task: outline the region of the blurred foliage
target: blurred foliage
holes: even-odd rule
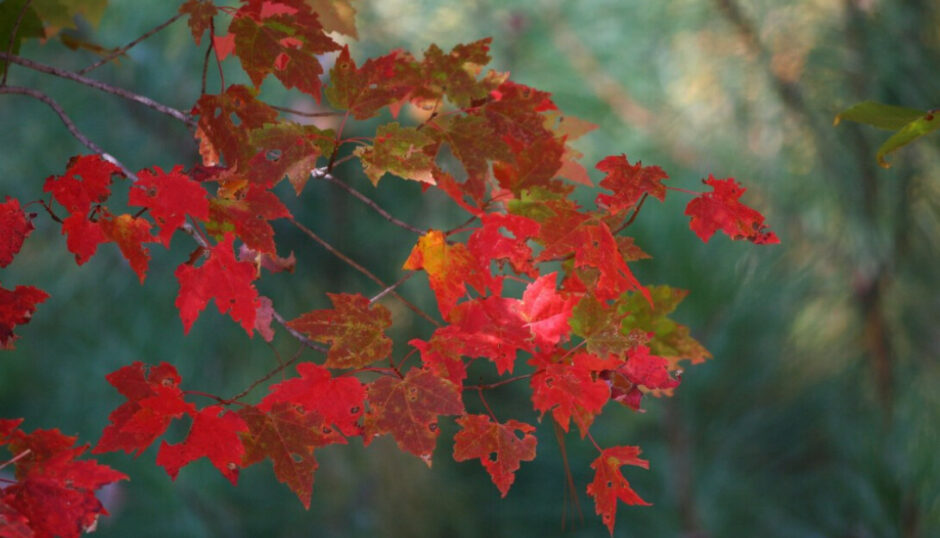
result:
[[[784,244],[766,249],[719,239],[701,245],[681,214],[687,200],[672,192],[665,203],[647,203],[631,230],[653,259],[633,264],[641,281],[692,290],[676,314],[716,357],[687,371],[674,398],[644,401],[647,413],[609,412],[592,428],[601,444],[639,444],[652,470],[630,470],[626,476],[652,507],[619,508],[618,536],[940,536],[940,328],[940,157],[934,136],[899,151],[892,170],[880,169],[873,158],[881,133],[851,124],[830,126],[835,114],[864,99],[928,110],[940,99],[940,6],[927,0],[690,1],[592,0],[577,2],[363,0],[357,3],[360,41],[353,45],[357,60],[400,46],[419,53],[433,42],[445,47],[493,35],[493,68],[512,71],[513,79],[551,92],[561,109],[600,126],[579,142],[586,167],[612,153],[665,168],[674,186],[695,190],[705,175],[738,178]],[[112,516],[99,525],[100,536],[606,536],[584,492],[595,449],[572,433],[560,447],[547,420],[539,426],[539,458],[523,465],[507,498],[502,500],[477,462],[453,463],[446,426],[432,471],[384,440],[320,450],[312,507],[307,513],[263,465],[247,469],[234,489],[206,461],[187,467],[174,484],[154,462],[155,448],[135,460],[121,453],[100,458],[133,478],[109,492]],[[141,287],[112,244],[78,269],[51,219],[40,214],[35,232],[14,264],[0,272],[4,285],[33,284],[53,295],[21,332],[16,351],[0,355],[0,417],[25,417],[25,429],[56,427],[94,443],[120,398],[102,376],[134,360],[177,364],[187,388],[233,395],[297,349],[289,338],[278,337],[272,349],[208,308],[185,339],[172,299],[177,291],[172,271],[192,247],[179,239],[167,253],[156,250],[146,285]],[[131,167],[189,165],[199,157],[185,127],[148,109],[13,65],[9,83],[38,88],[54,97],[93,140]],[[394,281],[414,239],[330,185],[311,181],[301,199],[281,193],[298,219],[387,281]],[[35,200],[45,176],[62,173],[69,156],[85,152],[43,104],[9,94],[0,98],[0,194]],[[203,50],[193,47],[187,25],[177,23],[91,75],[185,110],[198,98]],[[269,276],[260,284],[288,316],[327,306],[325,291],[376,291],[376,287],[288,226],[276,227],[280,248],[298,255],[296,274]],[[420,226],[453,224],[458,217],[449,202],[387,177],[375,190],[351,164],[337,171],[398,217]],[[95,30],[81,21],[75,36],[109,48],[126,43],[173,15],[177,4],[113,1]],[[78,69],[97,59],[88,49],[75,52],[52,40],[43,46],[24,41],[20,54],[65,68]],[[498,389],[487,400],[508,417],[534,421],[525,384]],[[427,334],[429,328],[391,300],[398,343],[405,334]],[[265,86],[267,99],[298,108],[315,106],[304,97]],[[402,291],[431,312],[434,305],[417,276]],[[567,496],[565,453],[578,499]],[[230,61],[225,81],[247,80]],[[180,428],[167,436],[174,443],[186,433]]]

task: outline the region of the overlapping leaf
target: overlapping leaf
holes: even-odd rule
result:
[[[266,188],[272,187],[286,176],[296,192],[299,196],[321,155],[328,156],[332,153],[335,135],[331,130],[324,131],[312,125],[302,125],[291,122],[278,122],[250,132],[249,136],[253,151],[257,152],[250,162],[246,174],[248,181]]]
[[[380,304],[371,304],[367,298],[358,294],[327,294],[335,308],[308,312],[287,324],[292,328],[301,332],[313,340],[332,344],[327,359],[326,366],[333,368],[354,368],[364,366],[387,357],[392,347],[392,341],[384,334],[384,330],[391,326],[391,314],[387,308]]]
[[[138,180],[132,187],[129,194],[129,205],[146,208],[160,228],[158,239],[168,248],[173,233],[184,225],[186,215],[201,221],[209,220],[209,208],[206,189],[183,172],[182,166],[177,165],[169,172],[165,172],[159,167],[138,172]]]
[[[387,172],[403,178],[430,184],[435,184],[433,171],[436,167],[434,160],[438,150],[438,146],[435,140],[415,127],[401,127],[396,121],[378,127],[371,147],[358,147],[356,153],[362,162],[364,172],[375,186]]]
[[[258,294],[252,283],[256,276],[256,272],[252,263],[236,261],[233,251],[233,235],[226,234],[225,239],[210,249],[208,258],[199,268],[183,263],[177,269],[175,274],[181,286],[175,304],[179,310],[184,327],[184,333],[188,333],[195,320],[211,299],[215,299],[216,305],[221,314],[229,313],[250,336],[253,330],[258,302]]]
[[[383,107],[392,105],[401,101],[410,93],[418,82],[419,74],[411,56],[395,50],[384,56],[367,60],[361,67],[357,67],[346,45],[343,49],[330,72],[330,84],[325,90],[325,94],[331,105],[342,110],[348,110],[354,118],[361,120],[375,116]]]
[[[610,398],[610,390],[606,382],[596,378],[595,373],[604,370],[615,368],[620,363],[613,359],[603,359],[587,353],[577,353],[572,358],[558,357],[547,354],[540,354],[533,356],[529,363],[537,368],[531,379],[531,385],[533,389],[532,401],[535,409],[541,412],[551,411],[556,422],[567,432],[572,418],[579,427],[583,437],[597,414]]]
[[[222,237],[232,231],[251,249],[270,255],[276,254],[276,246],[274,240],[274,231],[268,221],[281,218],[290,218],[291,214],[278,197],[272,192],[258,186],[251,185],[239,196],[231,198],[225,197],[212,198],[209,202],[209,220],[206,224],[206,228],[209,233]]]
[[[349,376],[333,378],[327,369],[313,363],[305,362],[297,365],[297,371],[302,377],[285,380],[270,387],[270,392],[257,407],[263,411],[269,411],[278,403],[288,403],[303,409],[308,413],[312,412],[322,417],[324,425],[335,427],[344,435],[353,436],[362,433],[358,422],[364,411],[365,388],[357,378]]]
[[[36,305],[48,299],[49,295],[43,291],[32,286],[17,286],[12,290],[8,290],[0,286],[0,349],[14,349],[14,342],[18,337],[13,332],[16,326],[28,323],[36,309]]]
[[[437,329],[434,334],[434,338],[449,339],[459,342],[462,355],[473,357],[486,357],[496,365],[499,374],[513,371],[518,350],[533,351],[533,333],[526,320],[520,316],[521,305],[518,300],[495,296],[489,296],[484,298],[476,298],[456,306],[448,315],[450,325]]]
[[[402,380],[386,375],[369,384],[367,388],[369,409],[364,420],[365,438],[367,444],[377,435],[391,433],[401,449],[416,455],[430,466],[432,455],[440,430],[437,419],[441,415],[460,415],[464,411],[457,385],[427,369],[412,368]]]
[[[199,99],[192,112],[199,116],[197,135],[200,140],[200,153],[206,166],[218,165],[221,157],[229,167],[245,161],[254,156],[254,151],[246,155],[244,150],[248,147],[249,131],[260,128],[266,123],[274,122],[278,115],[277,111],[257,99],[257,91],[242,85],[229,85],[221,95],[204,94]]]
[[[659,166],[642,166],[641,162],[631,165],[624,154],[617,156],[609,156],[597,163],[596,168],[606,173],[605,178],[600,182],[600,186],[613,192],[613,194],[599,194],[596,198],[597,205],[606,208],[613,213],[617,213],[629,209],[635,205],[645,193],[664,202],[667,188],[661,182],[669,177]]]
[[[35,227],[22,209],[18,199],[7,196],[4,203],[0,203],[0,268],[8,266],[12,261],[14,257],[20,250],[25,239]]]
[[[247,425],[237,413],[225,410],[220,406],[213,405],[203,409],[194,415],[189,434],[183,442],[173,445],[162,442],[156,460],[157,464],[163,467],[172,479],[176,478],[180,468],[203,457],[207,457],[211,462],[233,485],[237,483],[239,470],[245,451],[238,433],[248,431]]]

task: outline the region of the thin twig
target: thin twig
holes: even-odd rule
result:
[[[524,374],[501,380],[490,384],[470,385],[465,385],[462,390],[489,390],[515,381],[532,377],[533,375],[541,370],[528,374]]]
[[[324,112],[306,112],[291,108],[273,105],[268,105],[273,109],[298,116],[309,117],[315,117],[338,116],[344,113],[336,111]]]
[[[335,248],[307,227],[290,217],[289,219],[296,227],[331,253],[383,288],[393,288],[388,290],[393,296],[401,301],[404,305],[417,314],[434,325],[439,327],[440,323],[435,320],[425,313],[419,308],[396,292],[393,287],[389,286],[367,269],[344,254]]]
[[[25,449],[24,451],[19,453],[13,458],[7,461],[0,465],[0,470],[7,466],[16,462],[31,453],[31,449]]]
[[[637,217],[643,205],[648,197],[648,193],[644,193],[641,198],[630,218],[621,225],[614,230],[612,230],[612,234],[615,235],[633,223]]]
[[[26,12],[32,0],[26,0],[21,8],[16,20],[12,28],[8,45],[6,52],[9,54],[13,54],[13,49],[16,42],[16,38],[19,27]],[[6,86],[7,77],[9,70],[9,65],[7,65],[3,73],[2,80],[0,80],[0,86]]]
[[[184,15],[182,12],[178,12],[168,20],[140,36],[123,47],[114,51],[96,62],[78,71],[77,74],[82,75],[99,67],[122,55],[127,51],[141,42],[165,28]]]
[[[273,311],[273,318],[281,325],[293,336],[305,346],[325,354],[328,352],[328,348],[311,340],[295,329],[289,326],[286,321],[277,311]]]
[[[404,275],[397,281],[393,284],[387,287],[383,290],[371,298],[369,302],[371,304],[376,302],[389,293],[393,291],[402,284],[413,276],[415,273],[414,271],[410,271]]]
[[[299,348],[298,350],[290,360],[283,362],[264,376],[258,379],[240,393],[232,397],[228,401],[229,403],[236,402],[249,393],[260,384],[270,379],[292,365],[301,357],[303,348]]]
[[[213,49],[214,45],[214,40],[210,38],[205,55],[203,63],[201,78],[201,87],[200,96],[205,95],[206,91],[207,83],[207,76],[209,59]]]
[[[311,171],[311,177],[315,179],[323,179],[340,187],[367,205],[378,213],[389,222],[404,229],[419,235],[425,235],[425,231],[402,221],[396,218],[391,215],[372,200],[345,183],[337,179],[324,168],[318,168]]]
[[[99,90],[108,93],[136,102],[179,120],[189,126],[195,128],[197,122],[186,113],[174,108],[157,102],[147,97],[92,79],[77,74],[72,72],[43,64],[15,55],[7,53],[0,53],[0,59],[15,63],[34,70],[68,79]]]
[[[0,89],[0,94],[16,94],[29,96],[46,104],[56,113],[69,131],[77,140],[94,153],[98,154],[107,161],[117,166],[129,178],[133,181],[136,181],[136,175],[127,167],[92,141],[79,130],[57,102],[47,95],[37,90],[29,88],[13,86],[2,86]]]

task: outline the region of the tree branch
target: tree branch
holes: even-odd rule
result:
[[[311,177],[315,179],[323,179],[340,187],[370,207],[391,223],[404,229],[419,235],[424,235],[426,231],[399,220],[391,215],[372,200],[343,182],[337,179],[324,168],[317,168],[311,171]]]
[[[13,54],[13,49],[16,42],[16,37],[19,27],[26,12],[32,0],[26,0],[21,8],[16,20],[12,28],[6,52],[9,54]],[[2,80],[0,80],[0,86],[6,86],[7,77],[9,70],[9,65],[7,65],[3,72]]]
[[[187,114],[179,110],[157,102],[147,97],[68,71],[43,64],[12,54],[0,52],[0,60],[5,60],[41,72],[68,79],[99,90],[108,93],[139,103],[178,120],[193,128],[196,128],[196,121]]]
[[[114,51],[90,65],[76,72],[79,75],[83,75],[107,63],[121,55],[144,40],[157,33],[171,24],[184,15],[182,12],[178,12],[168,20],[140,36],[123,47]]]
[[[90,150],[95,153],[102,156],[105,160],[119,167],[124,174],[131,180],[136,182],[137,178],[135,174],[123,164],[92,141],[79,130],[57,102],[45,94],[37,90],[29,88],[13,86],[2,86],[0,89],[0,94],[16,94],[29,96],[42,102],[49,106],[59,117],[71,134],[81,143]]]

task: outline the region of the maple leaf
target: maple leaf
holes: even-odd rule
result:
[[[200,45],[202,34],[210,27],[213,17],[219,12],[211,0],[187,0],[179,9],[179,13],[188,14],[189,18],[188,23],[196,45]]]
[[[295,88],[312,96],[319,102],[321,90],[320,74],[324,71],[318,60],[317,55],[340,49],[339,45],[325,34],[317,16],[303,0],[249,0],[235,14],[228,31],[234,36],[236,54],[253,84],[258,87],[268,75],[273,74],[281,81],[285,88]]]
[[[763,215],[738,201],[746,190],[732,178],[716,179],[711,175],[702,182],[712,187],[713,191],[699,194],[686,205],[685,214],[691,216],[690,228],[706,243],[717,230],[722,231],[734,240],[746,239],[756,244],[776,244],[780,242],[778,237],[771,231],[766,228]]]
[[[75,447],[76,437],[67,436],[56,430],[37,430],[28,434],[18,429],[21,419],[13,420],[0,420],[0,445],[7,445],[10,452],[17,456],[15,474],[17,482],[0,490],[0,536],[24,536],[77,538],[84,531],[93,530],[100,515],[108,515],[94,491],[106,485],[129,477],[93,460],[75,461],[87,449],[88,445]],[[23,533],[22,526],[31,532],[24,534],[3,534],[7,529],[4,524],[11,521],[21,523],[17,526]]]
[[[633,465],[648,469],[649,465],[648,461],[639,458],[640,450],[637,446],[618,446],[606,449],[591,463],[591,468],[595,470],[594,480],[587,487],[587,493],[595,499],[596,512],[602,519],[612,535],[615,524],[617,503],[618,499],[630,505],[649,505],[631,488],[629,483],[624,477],[620,469],[624,465]]]
[[[133,206],[146,207],[160,228],[159,238],[165,247],[169,247],[170,241],[174,232],[183,226],[187,215],[202,221],[209,220],[209,208],[206,190],[197,182],[193,180],[183,172],[182,166],[177,165],[168,173],[156,166],[152,171],[144,169],[137,173],[138,180],[131,188],[129,194],[129,204]]]
[[[144,219],[134,217],[128,214],[123,214],[116,217],[106,214],[98,223],[101,230],[105,236],[116,243],[133,270],[137,273],[141,283],[144,282],[150,258],[148,251],[141,243],[154,241],[150,230],[151,224]]]
[[[493,87],[492,81],[487,79],[478,82],[477,77],[485,64],[489,63],[490,58],[488,52],[492,38],[485,38],[472,43],[456,45],[449,53],[444,53],[436,44],[431,44],[425,52],[421,66],[421,74],[422,84],[415,88],[412,100],[425,103],[439,101],[445,94],[450,101],[460,108],[470,107],[475,103],[485,100]]]
[[[532,341],[532,332],[524,319],[519,315],[520,305],[519,300],[493,296],[477,298],[456,306],[449,314],[450,325],[437,329],[434,334],[435,337],[452,339],[460,342],[462,355],[474,357],[486,357],[495,363],[498,373],[512,372],[518,350],[533,351]]]
[[[481,218],[483,226],[472,233],[467,243],[467,247],[473,255],[482,260],[508,260],[514,271],[534,278],[538,278],[538,272],[533,263],[533,253],[527,243],[529,239],[538,235],[540,227],[536,221],[519,215],[491,213],[485,213]],[[512,239],[500,233],[500,229],[506,229],[513,235]]]
[[[615,194],[599,194],[596,198],[596,204],[607,209],[613,213],[617,213],[633,207],[645,193],[664,202],[666,191],[666,186],[662,184],[662,180],[668,179],[668,175],[658,166],[650,166],[644,167],[641,162],[631,165],[624,154],[617,156],[609,156],[597,163],[596,168],[607,174],[599,185]]]
[[[449,245],[446,241],[444,233],[437,230],[431,230],[419,239],[403,266],[404,270],[416,270],[423,269],[428,275],[430,285],[435,294],[440,312],[445,319],[461,297],[467,293],[466,284],[469,284],[483,295],[488,287],[495,295],[501,291],[501,280],[492,276],[469,251],[464,244]]]
[[[642,394],[638,387],[642,386],[651,389],[671,389],[679,386],[679,380],[672,378],[669,372],[669,361],[662,357],[651,355],[649,347],[642,345],[637,345],[628,352],[627,362],[613,371],[602,372],[601,377],[608,380],[611,386],[611,399],[639,411]]]
[[[350,0],[306,0],[306,2],[317,15],[326,32],[337,32],[351,37],[358,40],[358,35],[355,24],[355,19],[356,9],[351,5]]]
[[[311,171],[316,167],[316,162],[321,155],[330,155],[334,150],[335,135],[332,130],[322,130],[312,125],[302,125],[291,122],[277,122],[249,132],[249,140],[256,154],[249,163],[247,174],[248,181],[269,189],[286,176],[299,196],[310,176]]]
[[[542,276],[528,285],[518,306],[518,311],[520,316],[531,330],[540,345],[549,348],[568,336],[570,329],[568,321],[572,314],[574,303],[573,297],[558,294],[555,287],[557,276],[554,272]]]
[[[14,349],[14,342],[18,337],[13,332],[16,326],[29,323],[37,305],[49,298],[48,294],[41,290],[32,286],[17,286],[12,290],[8,290],[0,286],[0,349]]]
[[[75,255],[76,263],[81,266],[92,257],[97,250],[98,245],[109,240],[98,222],[87,219],[84,213],[75,213],[64,220],[61,233],[67,236],[66,243],[68,250]]]
[[[573,333],[585,340],[587,350],[591,353],[601,356],[611,355],[622,356],[635,344],[621,331],[621,323],[626,314],[620,314],[616,308],[609,307],[592,295],[584,295],[573,309],[569,322]]]
[[[242,85],[229,85],[221,95],[203,94],[191,112],[199,117],[197,135],[200,139],[200,153],[203,157],[203,165],[210,166],[218,164],[218,155],[230,166],[249,160],[255,154],[243,155],[243,148],[248,147],[249,131],[260,128],[266,123],[274,123],[278,115],[277,111],[257,99],[257,91]]]
[[[234,321],[239,323],[250,336],[253,330],[258,302],[258,294],[252,282],[257,275],[252,263],[236,261],[233,251],[234,236],[226,234],[224,240],[209,249],[209,258],[198,268],[185,263],[177,268],[175,275],[180,283],[180,290],[174,305],[179,309],[184,328],[184,333],[188,333],[195,320],[211,299],[215,299],[216,305],[221,314],[229,312]]]
[[[378,127],[371,147],[361,146],[356,149],[355,154],[360,158],[364,172],[373,184],[377,185],[381,178],[388,172],[403,178],[431,184],[435,184],[433,171],[436,166],[434,161],[439,145],[433,138],[414,127],[401,127],[396,121]]]
[[[174,481],[177,476],[180,468],[202,457],[207,457],[211,462],[234,486],[237,482],[239,470],[245,451],[238,433],[248,431],[248,426],[240,416],[217,405],[205,407],[193,416],[193,422],[186,439],[181,443],[171,446],[163,440],[157,453],[156,463],[164,468]]]
[[[510,138],[522,144],[528,144],[536,140],[549,138],[554,139],[553,133],[544,126],[546,118],[543,112],[557,110],[548,93],[507,80],[490,92],[490,98],[483,107],[483,112],[494,131],[504,138]]]
[[[701,363],[712,355],[696,340],[691,336],[689,328],[667,317],[687,295],[688,291],[665,286],[650,286],[649,290],[652,298],[652,304],[634,295],[628,295],[622,298],[618,305],[618,311],[622,316],[622,334],[628,334],[638,330],[649,336],[649,346],[654,355],[665,357],[670,361],[673,370],[681,359],[689,360],[694,364]]]
[[[512,154],[510,148],[500,137],[482,114],[476,112],[468,115],[446,116],[435,120],[435,124],[438,128],[430,132],[442,142],[447,144],[451,152],[463,165],[467,178],[460,186],[462,192],[479,204],[484,200],[487,176],[490,168],[490,161],[512,161]]]
[[[616,368],[619,362],[612,359],[603,359],[587,353],[577,353],[569,360],[559,360],[549,354],[541,354],[533,356],[529,363],[537,368],[530,381],[533,391],[532,399],[534,408],[542,413],[551,410],[555,420],[563,430],[567,433],[572,417],[578,425],[584,438],[595,416],[607,402],[610,396],[610,389],[604,380],[595,378],[594,372]]]
[[[305,508],[309,508],[313,484],[313,474],[318,465],[314,455],[314,448],[334,443],[346,443],[345,438],[323,425],[322,417],[314,413],[304,413],[288,402],[278,402],[266,411],[254,406],[248,406],[237,412],[249,428],[249,432],[240,434],[246,452],[241,465],[246,467],[267,458],[271,459],[276,477],[296,494]]]
[[[359,380],[354,377],[348,376],[333,378],[327,369],[310,362],[297,364],[296,370],[302,377],[288,380],[271,386],[268,394],[257,407],[264,411],[270,411],[277,403],[288,403],[303,408],[306,413],[314,412],[322,418],[324,425],[333,425],[346,436],[352,436],[362,434],[358,422],[364,411],[365,388]]]
[[[128,400],[109,415],[110,424],[104,429],[102,436],[93,452],[100,453],[121,450],[131,453],[137,450],[137,457],[152,444],[155,439],[164,433],[172,420],[186,414],[193,415],[196,409],[193,405],[185,402],[179,386],[181,379],[175,367],[165,362],[150,368],[138,361],[106,375],[106,379]]]
[[[268,221],[281,218],[290,218],[291,214],[278,197],[274,193],[252,184],[240,198],[212,198],[209,202],[209,220],[206,224],[207,231],[216,236],[222,236],[232,231],[251,249],[268,254],[276,254],[276,247],[274,241],[274,231]]]
[[[56,200],[71,214],[88,214],[92,204],[101,203],[110,196],[110,186],[112,174],[121,174],[120,169],[115,165],[105,160],[99,155],[74,156],[69,162],[66,172],[61,176],[56,177],[52,176],[46,179],[43,190],[52,194]]]
[[[0,203],[0,268],[7,267],[12,261],[15,255],[19,252],[24,241],[34,228],[33,224],[21,208],[18,200],[7,195],[4,203]]]
[[[394,51],[384,56],[367,60],[361,67],[357,67],[349,52],[348,44],[343,49],[330,72],[330,83],[324,92],[330,104],[336,108],[349,111],[355,119],[362,120],[373,117],[384,107],[402,101],[412,90],[418,82],[418,74],[410,56],[399,51]]]
[[[510,145],[513,149],[514,160],[510,162],[497,162],[493,164],[493,174],[503,188],[517,195],[526,189],[545,184],[554,177],[561,167],[564,150],[564,142],[551,136],[545,136],[524,144],[513,141]]]
[[[459,417],[455,420],[462,429],[454,437],[453,458],[459,462],[478,457],[504,498],[515,478],[515,471],[519,469],[521,461],[530,461],[535,458],[537,439],[530,433],[536,430],[533,426],[516,420],[510,420],[504,424],[492,422],[489,416],[476,414]],[[520,439],[516,432],[523,434]]]
[[[274,314],[273,303],[270,298],[263,296],[259,296],[254,328],[262,337],[267,342],[273,341],[274,335],[274,331],[271,325],[274,319]]]
[[[390,432],[401,449],[418,456],[430,467],[432,455],[440,430],[437,420],[439,415],[457,415],[465,413],[458,388],[454,383],[426,369],[411,368],[403,379],[387,376],[379,378],[367,386],[369,409],[364,419],[365,443],[369,444],[375,436]]]
[[[437,375],[449,380],[459,387],[467,377],[467,365],[463,362],[462,353],[464,346],[463,342],[444,333],[436,331],[430,340],[426,342],[419,339],[411,339],[408,344],[419,350],[423,365]]]
[[[315,341],[332,344],[325,365],[331,368],[358,368],[386,358],[392,349],[392,341],[384,334],[384,330],[391,326],[391,312],[381,304],[371,304],[368,298],[358,294],[333,294],[327,293],[335,308],[308,312],[289,322],[288,326],[304,334]]]

